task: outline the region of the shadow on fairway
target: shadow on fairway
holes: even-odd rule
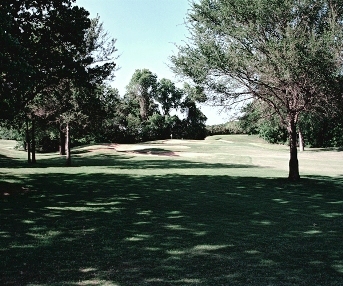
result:
[[[99,166],[105,166],[117,169],[171,169],[175,168],[179,169],[202,168],[209,168],[213,169],[218,168],[256,168],[256,166],[249,164],[214,163],[209,163],[193,161],[186,161],[188,160],[178,158],[174,160],[165,159],[160,157],[151,157],[147,154],[146,160],[137,161],[131,160],[135,156],[125,156],[117,154],[96,154],[86,157],[75,155],[72,158],[72,167]],[[41,157],[38,159],[36,164],[29,164],[22,160],[17,160],[4,156],[0,156],[0,168],[2,167],[10,169],[13,168],[38,168],[61,167],[65,166],[66,162],[65,158],[61,156],[52,157],[47,155],[47,158]]]
[[[205,285],[343,285],[343,239],[342,234],[343,212],[343,178],[311,177],[294,184],[282,179],[243,177],[191,175],[139,176],[100,174],[48,174],[21,175],[22,184],[34,186],[35,191],[1,200],[0,257],[0,285]],[[127,168],[131,166],[124,160],[115,163]],[[19,179],[4,174],[6,180]],[[144,162],[140,162],[142,169],[147,167]],[[174,163],[159,161],[161,165]]]
[[[10,168],[20,168],[28,165],[27,164],[27,163],[22,160],[21,160],[14,158],[13,158],[0,154],[0,168],[5,168],[3,167]]]

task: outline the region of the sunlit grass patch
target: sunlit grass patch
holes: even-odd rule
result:
[[[83,286],[99,285],[106,286],[120,286],[120,285],[111,281],[102,280],[96,279],[92,279],[90,280],[84,280],[79,282],[73,283],[70,285]]]
[[[135,234],[135,235],[131,237],[125,238],[126,241],[133,241],[133,242],[137,241],[141,241],[146,240],[152,238],[152,236],[150,235],[139,234]]]
[[[333,264],[333,268],[340,273],[342,273],[343,275],[343,261],[339,261],[341,262],[335,262],[337,263]]]

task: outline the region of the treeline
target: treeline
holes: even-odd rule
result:
[[[238,119],[220,125],[207,126],[208,135],[227,134],[252,134],[257,135],[270,143],[277,144],[288,144],[288,137],[287,126],[283,123],[278,114],[274,112],[264,103],[256,100],[248,104],[241,110],[242,114]],[[304,113],[300,116],[297,128],[297,142],[298,146],[319,148],[332,147],[343,147],[343,111],[334,110],[330,113],[324,113],[320,111],[308,113]]]
[[[125,95],[121,96],[116,88],[106,85],[100,85],[90,91],[84,91],[79,95],[82,106],[78,113],[74,115],[74,120],[69,122],[71,146],[95,143],[135,143],[144,141],[164,139],[204,139],[207,134],[205,123],[207,119],[195,103],[205,100],[202,91],[185,84],[184,88],[177,88],[171,80],[165,79],[158,80],[156,75],[146,69],[142,70],[136,70],[128,86]],[[37,151],[44,152],[56,151],[65,145],[65,126],[56,121],[55,117],[42,117],[36,116],[33,126],[31,121],[28,126],[19,120],[18,125],[0,126],[0,137],[4,139],[15,139],[20,143],[22,148],[27,148],[25,130],[27,129],[31,132],[33,127]],[[54,99],[50,97],[50,101]]]
[[[74,5],[74,0],[6,1],[0,3],[0,68],[0,134],[2,138],[16,139],[27,152],[29,162],[36,162],[36,151],[53,151],[58,150],[67,156],[67,164],[70,165],[70,149],[72,145],[99,142],[122,142],[131,143],[149,140],[171,138],[182,138],[203,139],[206,134],[205,124],[206,118],[197,107],[196,103],[205,99],[201,89],[187,85],[180,89],[174,83],[167,79],[158,80],[157,75],[146,69],[136,70],[127,86],[126,94],[122,95],[107,83],[115,76],[117,57],[116,40],[110,37],[104,29],[99,17],[90,20],[88,11],[81,7]]]
[[[216,135],[243,134],[245,133],[241,126],[240,121],[238,120],[233,120],[226,123],[221,124],[211,125],[206,126],[208,136]]]
[[[298,136],[298,145],[301,145],[299,139],[304,146],[317,148],[324,147],[343,147],[343,110],[338,109],[334,110],[332,109],[330,113],[314,109],[312,112],[302,113],[298,120],[297,132]],[[271,143],[281,143],[283,144],[288,142],[287,126],[284,125],[276,113],[271,113],[267,105],[257,101],[253,101],[243,108],[243,116],[239,119],[241,130],[242,132],[248,134],[257,134],[262,138]]]

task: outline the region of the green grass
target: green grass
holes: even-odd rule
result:
[[[13,141],[0,141],[0,285],[231,285],[343,285],[343,175],[343,153],[336,150],[309,150],[299,154],[302,179],[297,184],[287,181],[288,148],[281,145],[270,145],[253,136],[215,136],[203,141],[160,141],[137,145],[112,147],[104,145],[91,146],[74,149],[73,167],[64,168],[64,159],[55,154],[38,154],[38,165],[30,166],[25,163],[25,153],[12,149]]]

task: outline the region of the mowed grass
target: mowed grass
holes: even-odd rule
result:
[[[343,285],[343,153],[338,150],[308,150],[299,154],[302,179],[296,183],[287,181],[289,152],[287,146],[267,144],[255,136],[215,136],[202,141],[171,140],[132,145],[97,145],[73,149],[73,167],[64,168],[64,158],[54,154],[38,154],[37,165],[29,166],[25,161],[26,153],[13,150],[14,141],[0,141],[0,285],[191,285]]]

